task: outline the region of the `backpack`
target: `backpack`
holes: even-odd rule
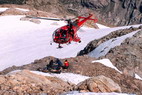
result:
[[[64,66],[68,67],[69,66],[69,62],[67,61],[65,61],[64,64]]]

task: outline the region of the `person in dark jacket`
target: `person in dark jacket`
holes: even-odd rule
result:
[[[46,67],[47,67],[47,71],[48,70],[53,68],[53,65],[54,61],[52,59]]]
[[[62,65],[62,62],[58,59],[56,59],[54,63],[53,61],[53,66],[52,64],[51,69],[48,70],[53,73],[57,73],[60,74],[61,72],[62,67],[61,69]],[[51,63],[52,63],[52,62],[51,61]]]
[[[49,72],[56,73],[61,73],[61,68],[62,70],[61,66],[62,68],[62,62],[57,58],[54,62],[52,59],[49,63],[49,65],[48,63],[45,70],[44,68],[44,71],[48,70]]]
[[[63,65],[63,64],[57,57],[56,62],[58,65],[57,69],[59,70],[59,68],[60,70]]]

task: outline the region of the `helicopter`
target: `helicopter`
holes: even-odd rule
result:
[[[70,45],[71,41],[72,41],[81,43],[81,39],[78,37],[77,32],[83,25],[87,20],[93,20],[95,24],[98,20],[96,18],[94,19],[90,18],[94,15],[90,14],[88,14],[90,15],[86,17],[80,16],[76,17],[76,19],[75,18],[72,19],[59,19],[49,18],[36,17],[26,16],[30,18],[41,19],[49,20],[62,21],[67,21],[67,25],[61,27],[55,30],[52,36],[53,42],[58,43],[58,48],[62,48],[61,44],[64,44],[69,43]],[[75,19],[74,21],[73,19],[74,19]]]

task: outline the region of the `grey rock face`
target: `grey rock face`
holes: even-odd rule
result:
[[[59,0],[69,12],[79,15],[80,14],[88,13],[91,12],[86,9],[88,9],[95,13],[98,18],[100,22],[102,22],[113,25],[126,25],[140,23],[142,22],[142,15],[141,17],[142,9],[142,0],[69,0],[63,1],[65,0]]]
[[[111,60],[117,68],[119,68],[122,72],[123,70],[124,74],[127,74],[134,77],[135,75],[133,74],[137,73],[140,76],[142,77],[142,69],[141,69],[142,67],[141,62],[142,64],[142,59],[141,61],[142,56],[141,51],[142,53],[142,41],[141,43],[142,37],[142,31],[139,31],[139,32],[135,34],[132,38],[126,39],[124,43],[117,47],[111,50],[106,56],[107,58],[111,59]]]
[[[101,44],[108,40],[112,39],[113,38],[119,37],[127,34],[137,30],[141,28],[139,27],[140,28],[136,28],[130,27],[132,28],[118,30],[111,33],[99,39],[97,39],[93,41],[92,41],[89,43],[88,44],[85,48],[78,53],[78,57],[79,56],[87,54],[96,48]]]
[[[76,15],[80,15],[90,13],[94,13],[97,17],[98,18],[100,23],[104,23],[108,25],[117,26],[133,24],[137,24],[142,23],[142,0],[0,0],[0,4],[25,4],[33,7],[40,10],[45,11],[51,12],[64,15],[68,12],[69,13]]]
[[[109,51],[108,54],[102,57],[99,58],[106,58],[110,59],[113,64],[126,75],[128,75],[134,77],[135,77],[135,74],[138,74],[141,78],[142,76],[142,59],[141,61],[142,56],[141,51],[142,53],[142,41],[141,43],[142,37],[142,31],[140,31],[137,33],[131,38],[126,39],[121,45],[114,48]],[[113,32],[106,36],[100,39],[95,40],[89,43],[84,49],[85,50],[80,51],[78,54],[79,56],[82,55],[86,54],[90,52],[100,45],[102,43],[110,39],[118,37],[134,31],[138,29],[141,29],[141,25],[139,28],[132,28],[132,27],[128,29],[120,30]]]
[[[0,4],[25,4],[26,2],[26,0],[0,0]]]

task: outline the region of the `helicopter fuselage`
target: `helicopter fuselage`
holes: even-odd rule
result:
[[[91,19],[92,15],[91,13],[88,17],[83,17],[79,16],[78,19],[70,23],[69,24],[57,29],[53,34],[53,40],[55,43],[64,44],[70,42],[68,43],[72,42],[70,41],[81,42],[80,38],[77,36],[77,32],[81,27],[87,20],[95,20],[93,21],[97,22],[97,19]]]

